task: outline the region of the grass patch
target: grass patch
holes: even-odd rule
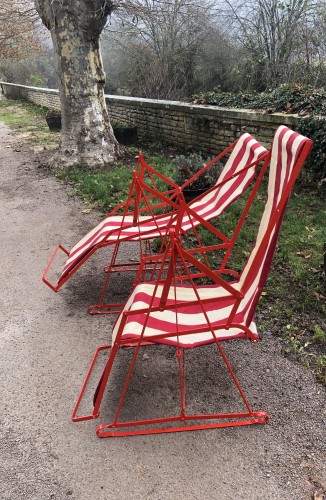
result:
[[[317,380],[318,380],[325,385],[326,385],[326,354],[321,354],[323,355],[318,356],[316,360],[315,367],[315,373]]]
[[[48,110],[44,107],[37,106],[28,102],[4,99],[0,101],[0,120],[8,126],[18,130],[19,134],[21,134],[23,139],[27,141],[34,149],[46,149],[55,145],[60,141],[60,134],[50,132],[45,120],[45,116]]]
[[[111,210],[118,204],[124,202],[127,198],[132,178],[132,172],[136,166],[137,160],[136,158],[127,162],[118,161],[109,171],[89,171],[82,169],[76,169],[68,171],[57,171],[56,174],[59,179],[72,184],[71,194],[81,196],[85,203],[90,203],[95,204],[102,209]],[[168,158],[156,155],[146,155],[146,161],[152,166],[169,178],[173,177],[174,168]],[[165,183],[159,180],[157,185],[162,189],[167,189]]]
[[[318,325],[316,325],[314,330],[314,334],[312,340],[313,342],[321,344],[325,344],[326,342],[326,334],[324,330]]]

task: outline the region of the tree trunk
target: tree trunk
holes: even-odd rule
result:
[[[99,40],[88,40],[83,33],[75,30],[71,21],[66,28],[65,21],[52,32],[53,42],[57,56],[57,62],[62,120],[61,152],[65,166],[75,166],[102,167],[113,162],[117,151],[117,142],[114,137],[112,128],[110,124],[104,96],[105,75],[99,50]]]
[[[36,7],[44,23],[51,32],[57,64],[62,121],[62,125],[60,149],[55,162],[63,168],[79,167],[98,168],[103,168],[113,163],[121,148],[115,138],[110,123],[104,96],[105,74],[103,68],[99,47],[99,36],[106,22],[107,17],[113,8],[112,2],[96,0],[91,2],[87,0],[79,0],[72,2],[62,2],[58,0],[35,0]]]

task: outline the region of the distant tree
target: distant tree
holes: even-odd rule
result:
[[[35,31],[38,24],[39,20],[32,1],[28,0],[0,0],[0,58],[2,61],[7,60],[19,59],[26,56],[27,47],[30,53],[42,53],[43,47],[40,38]]]
[[[55,89],[58,88],[53,50],[49,45],[48,41],[45,41],[42,45],[42,54],[38,51],[35,53],[24,54],[18,59],[12,59],[14,58],[0,60],[0,80],[27,85],[47,87]]]
[[[243,44],[250,59],[249,64],[254,83],[259,88],[274,87],[288,79],[287,74],[289,65],[293,60],[293,55],[301,41],[302,24],[313,5],[312,0],[248,0],[244,2],[237,0],[224,0],[228,6],[226,16],[233,19],[236,28],[234,33]]]
[[[108,25],[105,35],[109,52],[108,60],[114,60],[114,64],[118,65],[119,71],[113,70],[120,87],[127,87],[133,95],[155,98],[175,99],[191,94],[194,90],[195,72],[201,49],[210,31],[210,24],[214,2],[210,0],[204,0],[200,2],[196,0],[135,0],[120,3],[120,7],[116,13],[117,21],[112,25]],[[115,52],[120,57],[114,57],[111,46],[115,46]]]
[[[301,50],[294,71],[293,77],[298,81],[311,84],[317,87],[326,85],[326,0],[318,0],[314,6],[306,15],[301,30]]]
[[[222,26],[212,26],[208,34],[201,45],[195,71],[195,75],[194,86],[196,91],[208,91],[220,89],[222,91],[236,91],[243,88],[243,81],[242,66],[243,52],[239,46]]]

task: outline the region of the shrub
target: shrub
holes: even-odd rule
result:
[[[316,89],[309,85],[295,84],[286,84],[279,87],[272,91],[259,93],[255,92],[249,93],[240,92],[236,94],[223,92],[218,89],[212,92],[204,92],[193,97],[193,102],[203,104],[220,105],[218,106],[252,109],[258,109],[268,113],[278,112],[291,113],[297,113],[299,117],[298,131],[310,138],[315,142],[311,153],[306,161],[305,168],[310,175],[311,181],[318,181],[320,188],[326,188],[326,88]]]
[[[319,186],[326,189],[326,117],[313,116],[301,118],[297,128],[299,132],[313,140],[314,144],[311,152],[305,164],[306,170],[310,172],[315,180],[319,181]]]
[[[212,92],[204,92],[193,96],[193,102],[200,104],[207,104],[238,108],[257,109],[270,113],[276,112],[297,113],[304,115],[314,113],[326,115],[326,89],[316,89],[311,86],[299,84],[284,84],[272,91],[259,93],[255,92],[242,92],[236,93],[222,92],[218,89]]]
[[[210,162],[213,158],[208,158],[204,159],[201,153],[192,153],[186,156],[182,155],[176,156],[172,163],[175,165],[175,183],[180,186],[194,175],[200,171],[204,166]],[[217,163],[214,164],[189,185],[189,189],[195,190],[206,189],[210,188],[215,183],[222,168],[221,164]]]

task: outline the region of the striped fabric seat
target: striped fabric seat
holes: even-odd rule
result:
[[[218,216],[245,191],[254,177],[257,169],[257,164],[218,187],[224,181],[254,162],[267,153],[266,149],[250,135],[246,133],[239,138],[216,183],[216,189],[211,190],[203,196],[188,205],[206,221]],[[68,258],[60,278],[59,283],[77,266],[80,261],[98,246],[115,244],[119,241],[136,241],[166,236],[166,228],[171,219],[171,214],[153,218],[149,216],[139,216],[137,224],[133,225],[133,216],[115,215],[110,215],[92,230],[73,247],[69,253]],[[182,231],[187,232],[191,227],[199,225],[198,220],[186,215],[182,221]]]
[[[113,339],[120,335],[122,339],[133,339],[141,337],[148,340],[157,335],[166,335],[161,339],[156,339],[155,342],[176,345],[187,348],[214,342],[214,337],[210,329],[215,329],[216,339],[221,340],[239,337],[247,337],[245,330],[249,328],[252,340],[258,338],[253,316],[261,291],[266,281],[288,197],[298,171],[298,160],[304,147],[310,147],[311,141],[283,126],[276,131],[272,148],[268,189],[268,198],[261,221],[255,245],[238,281],[232,284],[234,291],[243,293],[243,298],[235,311],[233,307],[236,302],[236,295],[226,291],[222,286],[196,287],[201,301],[195,305],[187,306],[187,302],[197,300],[193,287],[175,286],[170,287],[167,305],[176,305],[172,309],[150,312],[154,307],[159,308],[163,285],[156,287],[152,284],[142,283],[136,286],[116,324],[113,331]],[[121,332],[120,328],[122,316],[132,310]],[[197,329],[207,330],[200,333],[191,333]],[[218,300],[205,303],[205,299],[218,299]],[[206,312],[210,325],[208,325],[204,311]],[[143,310],[138,314],[134,314],[138,310]],[[231,317],[231,329],[229,323]],[[281,210],[279,205],[282,201]]]
[[[187,302],[195,302],[197,298],[192,286],[178,286],[170,290],[166,306],[178,304],[180,307],[167,310],[148,313],[148,309],[159,307],[163,285],[158,286],[153,301],[154,284],[143,283],[137,286],[127,302],[124,311],[135,311],[146,308],[146,312],[129,316],[122,333],[121,339],[127,339],[134,340],[142,336],[144,340],[151,340],[152,336],[170,334],[174,336],[164,338],[154,342],[188,348],[195,347],[211,343],[215,341],[200,304],[187,306]],[[235,297],[227,293],[223,287],[210,286],[196,288],[201,300],[219,298],[218,307],[216,302],[204,303],[204,309],[214,330],[217,340],[223,340],[247,337],[246,333],[237,326],[226,330],[225,326],[235,302]],[[234,322],[238,325],[245,325],[245,310],[238,309]],[[122,315],[120,315],[113,330],[112,342],[114,342],[121,323]],[[253,340],[258,338],[255,324],[253,320],[249,326],[253,334]],[[196,329],[204,331],[197,333],[191,333]],[[181,336],[176,336],[178,331]],[[142,333],[145,322],[146,326]]]

